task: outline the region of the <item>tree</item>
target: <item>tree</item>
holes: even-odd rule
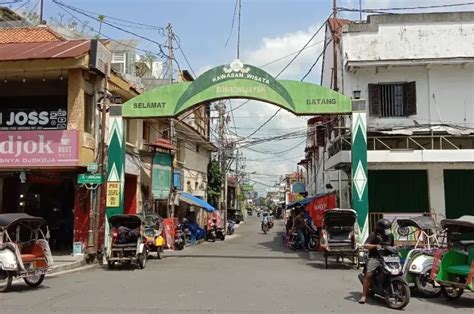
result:
[[[220,166],[218,160],[212,160],[208,166],[208,184],[207,186],[208,200],[210,204],[216,207],[218,206],[218,202],[221,192],[221,186],[222,182]]]
[[[151,52],[146,52],[145,54],[140,56],[139,61],[135,62],[136,71],[136,75],[141,78],[142,77],[151,77],[153,72],[153,67],[154,63],[157,59],[156,55],[149,53]]]

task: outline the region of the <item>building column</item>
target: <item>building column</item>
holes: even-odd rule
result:
[[[67,103],[68,101],[67,110],[67,130],[77,130],[84,131],[84,88],[85,88],[84,84],[83,71],[80,69],[72,69],[68,71],[68,90]]]
[[[433,165],[428,168],[428,180],[429,198],[430,208],[432,212],[443,217],[447,216],[446,215],[445,193],[444,186],[444,170],[441,166],[437,165]]]

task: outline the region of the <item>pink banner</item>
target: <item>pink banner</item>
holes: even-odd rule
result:
[[[74,166],[78,165],[79,157],[78,139],[79,131],[65,131],[8,131],[0,132],[0,167],[21,167],[26,168],[38,166]]]

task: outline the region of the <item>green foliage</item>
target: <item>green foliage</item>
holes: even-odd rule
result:
[[[221,191],[221,186],[222,180],[219,162],[216,160],[212,160],[208,166],[208,187],[207,191],[208,195],[208,200],[211,205],[216,206],[218,205],[218,201]]]

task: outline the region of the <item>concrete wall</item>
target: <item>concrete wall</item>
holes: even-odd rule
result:
[[[474,12],[469,12],[458,13],[410,14],[397,15],[371,16],[367,24],[350,25],[344,29],[343,39],[344,45],[344,53],[347,60],[386,60],[442,58],[473,57],[474,31]]]
[[[415,121],[420,124],[454,124],[474,128],[474,72],[474,66],[466,67],[462,65],[434,65],[429,68],[424,66],[394,67],[390,68],[382,67],[360,68],[355,71],[344,71],[344,94],[351,96],[354,90],[360,90],[362,99],[367,100],[367,114],[369,114],[368,84],[404,82],[416,81],[417,114],[412,116],[399,118],[377,118],[368,116],[368,123],[370,128],[385,128],[405,126],[415,126]]]

